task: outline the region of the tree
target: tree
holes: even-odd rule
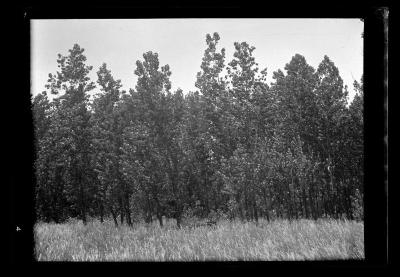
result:
[[[232,196],[230,201],[238,205],[240,215],[244,219],[244,212],[249,218],[258,220],[258,201],[257,196],[260,192],[259,180],[257,179],[260,168],[258,153],[261,140],[265,138],[264,134],[265,126],[263,125],[265,117],[261,115],[261,104],[268,88],[265,83],[266,79],[266,70],[263,70],[259,76],[258,71],[258,66],[252,54],[256,47],[251,47],[245,42],[240,43],[234,42],[235,49],[234,58],[229,64],[227,78],[232,82],[229,88],[229,93],[232,104],[229,111],[233,119],[227,125],[232,122],[235,130],[235,141],[233,153],[228,160],[228,164],[231,169],[225,177],[226,182],[225,191]],[[232,176],[231,172],[237,172],[239,176]]]
[[[337,69],[326,55],[316,71],[307,64],[304,57],[297,54],[292,59],[285,67],[287,76],[281,70],[274,73],[275,82],[270,89],[277,100],[278,108],[275,132],[278,132],[285,143],[285,147],[294,150],[292,146],[292,138],[299,136],[302,151],[310,159],[314,169],[310,168],[312,175],[307,196],[307,187],[302,191],[303,205],[307,205],[307,197],[311,207],[311,211],[314,216],[318,213],[316,205],[320,205],[325,213],[337,217],[344,210],[339,203],[344,202],[340,199],[345,195],[344,178],[341,174],[346,170],[342,160],[347,150],[343,133],[346,115],[346,103],[347,91]],[[293,193],[294,187],[289,189]]]
[[[339,181],[344,176],[340,176],[344,169],[343,167],[340,169],[342,161],[342,149],[344,149],[344,143],[340,138],[343,130],[340,127],[341,118],[345,116],[347,100],[347,89],[343,85],[343,81],[340,76],[337,67],[326,55],[320,64],[316,73],[318,80],[318,85],[316,91],[318,107],[318,129],[319,133],[318,138],[318,152],[325,168],[325,175],[323,180],[326,185],[326,200],[329,213],[337,217],[339,209],[338,204],[343,201],[338,201],[340,192]]]
[[[88,173],[91,169],[89,156],[90,152],[91,132],[89,122],[90,114],[87,108],[88,100],[88,92],[94,88],[94,83],[90,81],[88,75],[92,67],[84,64],[87,58],[83,55],[84,49],[79,47],[76,43],[67,56],[58,55],[58,67],[61,69],[55,75],[49,74],[49,79],[46,87],[53,94],[63,94],[54,101],[54,110],[51,120],[50,129],[43,141],[39,154],[39,160],[42,166],[49,164],[57,165],[56,169],[47,167],[40,172],[50,176],[48,183],[54,183],[55,188],[64,193],[58,193],[64,196],[71,205],[73,215],[78,214],[85,224],[92,199],[92,188]],[[41,186],[43,183],[39,181],[39,190],[43,191]],[[59,209],[65,209],[62,205]],[[63,185],[59,184],[63,181]]]
[[[282,132],[288,145],[292,139],[298,135],[305,145],[305,151],[310,154],[315,143],[316,133],[316,117],[317,113],[315,91],[316,83],[315,70],[308,64],[303,56],[296,54],[292,59],[285,67],[287,75],[280,71],[274,72],[274,79],[276,80],[271,89],[276,95],[277,101],[279,106],[277,111],[278,115],[277,126]]]
[[[32,105],[33,116],[35,129],[35,135],[36,147],[38,147],[37,144],[41,141],[48,130],[50,123],[49,113],[50,113],[51,106],[47,96],[47,93],[45,91],[40,94],[34,97]]]
[[[363,78],[360,83],[356,81],[354,83],[354,88],[356,93],[346,113],[347,116],[342,119],[340,128],[343,130],[342,135],[342,140],[345,145],[341,154],[342,160],[343,168],[337,168],[342,172],[345,184],[346,184],[344,198],[344,203],[346,203],[346,209],[347,213],[350,218],[356,217],[362,220],[363,214],[363,200],[364,162],[364,139],[363,104]]]
[[[65,173],[65,166],[63,166],[63,162],[68,160],[65,158],[67,138],[58,135],[64,134],[63,129],[59,115],[55,109],[54,103],[48,103],[47,97],[45,93],[35,97],[33,105],[35,125],[35,144],[36,152],[35,161],[36,189],[35,193],[36,199],[36,210],[38,218],[48,221],[52,220],[56,222],[62,221],[65,217],[64,209],[66,205],[66,201],[63,189],[68,176]]]
[[[163,225],[162,217],[169,205],[167,203],[174,203],[173,213],[179,227],[183,209],[183,200],[181,194],[182,181],[180,179],[182,169],[181,164],[180,144],[177,140],[180,134],[182,117],[184,112],[184,100],[181,90],[174,94],[170,93],[171,85],[169,79],[171,73],[167,64],[159,69],[158,53],[147,52],[143,55],[144,61],[137,61],[137,68],[134,73],[138,76],[136,90],[130,93],[138,99],[140,116],[133,126],[125,129],[123,153],[124,153],[124,166],[126,175],[130,180],[137,179],[140,183],[137,187],[148,202],[147,209],[148,218],[154,212],[159,220],[161,226]]]
[[[99,93],[93,102],[92,108],[93,112],[92,118],[93,142],[93,146],[97,149],[93,156],[96,171],[98,178],[97,183],[99,186],[98,202],[102,221],[105,208],[106,206],[114,219],[115,224],[117,224],[116,217],[116,210],[120,209],[121,223],[122,224],[125,216],[128,225],[132,225],[129,201],[131,190],[123,176],[121,170],[120,161],[122,142],[122,134],[127,122],[123,117],[121,108],[122,104],[121,99],[121,95],[126,92],[121,90],[122,85],[120,80],[114,80],[105,63],[103,63],[98,72],[98,83],[103,93]],[[115,207],[118,202],[119,207]]]
[[[218,170],[219,162],[223,156],[232,151],[223,145],[229,145],[232,138],[228,137],[224,127],[226,122],[223,121],[224,114],[221,108],[226,108],[227,104],[226,83],[220,76],[224,68],[225,56],[225,50],[223,47],[219,52],[216,48],[220,38],[218,33],[214,33],[212,37],[207,33],[206,40],[207,47],[204,53],[201,66],[201,71],[197,73],[196,87],[199,88],[202,98],[201,102],[203,114],[200,118],[204,121],[199,125],[203,128],[200,136],[197,141],[200,159],[198,159],[202,186],[204,193],[200,203],[205,206],[205,210],[207,214],[213,209],[218,209],[219,203],[219,198],[222,197],[220,190],[222,184],[215,173]]]
[[[85,224],[88,217],[99,217],[102,223],[105,217],[112,216],[115,225],[127,223],[132,226],[132,219],[152,222],[154,215],[163,227],[163,217],[174,218],[180,228],[186,215],[215,219],[221,216],[258,221],[260,217],[297,219],[301,218],[342,217],[363,219],[363,80],[353,83],[357,93],[349,106],[347,102],[347,90],[334,63],[326,55],[316,70],[308,64],[303,56],[296,53],[283,69],[273,72],[273,82],[270,86],[266,83],[267,69],[260,71],[254,57],[255,47],[245,42],[234,42],[234,57],[225,68],[225,50],[217,47],[220,40],[218,33],[206,34],[206,47],[196,82],[197,91],[185,93],[180,89],[171,92],[170,69],[168,65],[160,67],[158,54],[150,51],[143,54],[143,59],[136,62],[137,85],[126,94],[120,80],[115,79],[105,63],[97,71],[97,83],[100,90],[90,103],[89,94],[96,86],[88,76],[93,67],[85,65],[84,49],[75,44],[67,56],[59,55],[57,60],[59,71],[49,75],[46,91],[33,98],[32,105],[35,133],[36,210],[39,220],[62,222],[69,217],[79,217]],[[53,101],[49,101],[47,93],[57,95]]]

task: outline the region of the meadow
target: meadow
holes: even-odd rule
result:
[[[178,230],[173,221],[167,221],[165,226],[161,228],[154,222],[150,224],[136,223],[132,227],[124,226],[115,227],[111,220],[107,220],[103,223],[97,220],[92,220],[85,225],[81,221],[73,220],[63,224],[43,223],[37,223],[34,228],[35,242],[35,256],[38,261],[244,261],[325,260],[364,259],[364,226],[362,222],[343,220],[322,219],[317,221],[309,220],[276,220],[269,222],[262,220],[257,224],[252,222],[228,221],[219,221],[216,226],[203,226],[195,228],[184,227]]]

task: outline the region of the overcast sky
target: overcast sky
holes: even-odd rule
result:
[[[134,74],[136,60],[143,59],[143,53],[151,51],[159,53],[160,66],[170,64],[172,89],[182,88],[184,93],[196,90],[195,85],[196,74],[199,70],[206,45],[205,38],[207,33],[218,32],[221,38],[218,49],[226,48],[226,64],[232,59],[234,50],[233,43],[245,41],[256,48],[253,53],[260,69],[267,68],[269,81],[272,82],[272,72],[283,68],[296,53],[303,55],[308,63],[316,69],[326,54],[338,68],[344,83],[348,85],[351,99],[353,95],[353,83],[354,79],[359,81],[363,72],[363,43],[361,35],[363,31],[363,23],[358,19],[143,19],[123,20],[31,20],[31,82],[33,96],[43,91],[49,74],[57,71],[57,54],[66,55],[76,42],[85,49],[88,65],[94,66],[90,76],[93,81],[97,81],[96,73],[103,62],[107,63],[115,79],[121,79],[124,89],[134,88],[137,80]]]

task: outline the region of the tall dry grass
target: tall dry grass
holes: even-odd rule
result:
[[[35,251],[38,261],[200,261],[215,260],[219,261],[256,260],[270,261],[277,260],[314,260],[337,259],[364,259],[364,228],[363,223],[343,220],[338,221],[334,220],[299,220],[290,222],[286,220],[279,220],[270,222],[262,221],[258,224],[226,221],[219,222],[215,227],[201,227],[192,229],[188,228],[176,229],[173,222],[168,222],[164,228],[160,228],[155,221],[153,224],[136,224],[132,227],[125,226],[115,227],[111,221],[107,221],[102,224],[97,219],[84,225],[79,221],[73,221],[63,224],[57,224],[39,223],[35,225]]]

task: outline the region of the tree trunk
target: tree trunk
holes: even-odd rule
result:
[[[81,197],[81,217],[83,221],[83,223],[85,226],[87,222],[86,213],[85,204],[84,204],[85,202],[83,192],[83,187],[84,186],[80,185]]]
[[[104,221],[104,208],[103,204],[100,204],[100,220],[102,224]]]
[[[160,203],[158,198],[156,197],[154,198],[156,205],[156,215],[160,225],[160,227],[163,227],[163,220],[162,218],[163,214],[163,210]]]
[[[126,218],[128,226],[132,226],[131,212],[130,211],[129,206],[126,206],[125,210],[126,216]]]
[[[330,215],[331,213],[331,200],[330,202],[331,196],[330,185],[328,181],[325,179],[324,178],[325,186],[325,202],[324,200],[325,206],[324,205],[325,210],[325,214]]]
[[[313,200],[314,194],[313,183],[311,183],[310,188],[308,192],[309,196],[309,204],[312,218],[313,218],[315,221],[317,217],[316,214],[316,208],[315,206],[316,202],[314,198]]]
[[[263,194],[263,198],[262,196],[264,204],[264,209],[260,209],[264,211],[262,216],[266,215],[267,217],[268,222],[269,220],[269,215],[267,215],[269,207],[268,206],[267,201],[266,190],[264,186],[262,190]]]
[[[152,222],[152,217],[150,212],[148,211],[145,218],[145,222],[148,224]]]
[[[78,211],[79,209],[80,216],[84,224],[86,225],[87,221],[86,216],[85,202],[84,187],[83,189],[82,175],[79,170],[78,165],[78,163],[75,163],[74,166],[75,179],[78,190],[79,188],[78,202],[79,206]]]
[[[113,208],[111,207],[110,206],[110,211],[112,215],[115,226],[118,227],[117,215],[116,214]]]
[[[120,217],[121,225],[123,225],[124,221],[124,213],[125,215],[124,208],[123,199],[120,199],[119,203],[120,205]]]
[[[124,205],[125,209],[126,219],[128,226],[132,226],[132,222],[130,208],[129,201],[129,197],[126,193],[125,198],[125,203],[124,201],[125,207]]]
[[[180,230],[181,226],[181,223],[183,208],[181,204],[181,203],[176,200],[175,199],[174,212],[173,210],[173,215],[175,218],[177,222],[177,226]]]
[[[350,220],[354,220],[352,207],[351,202],[352,204],[351,197],[351,188],[347,188],[347,208],[348,206],[347,210],[347,214]]]
[[[162,214],[159,213],[158,212],[157,217],[159,221],[160,227],[163,227],[163,221]]]
[[[180,230],[181,226],[181,216],[179,213],[176,217],[177,225],[177,226]]]
[[[288,191],[288,219],[291,220],[292,218],[293,211],[292,210],[292,194],[289,186]]]
[[[305,214],[305,218],[307,219],[309,218],[309,214],[307,205],[307,201],[306,192],[304,186],[303,187],[302,192],[303,196],[302,194],[303,206],[303,217]]]
[[[248,203],[248,199],[247,192],[245,192],[245,195],[244,204],[246,220],[249,221],[250,221],[249,207]]]
[[[245,221],[245,217],[244,213],[245,213],[243,210],[243,205],[244,204],[240,203],[239,208],[239,213],[241,221],[243,222]]]
[[[244,219],[243,209],[242,205],[241,196],[238,192],[238,194],[236,194],[236,199],[237,209],[236,213],[238,210],[240,219],[243,223]]]
[[[254,216],[256,223],[258,223],[258,219],[257,206],[255,200],[253,203],[254,207],[253,205],[254,212]]]

